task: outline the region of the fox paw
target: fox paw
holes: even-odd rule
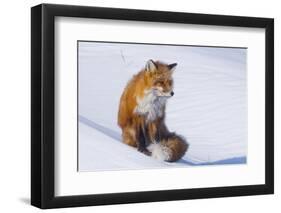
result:
[[[150,151],[145,148],[138,148],[138,151],[148,156],[151,156],[152,154]]]

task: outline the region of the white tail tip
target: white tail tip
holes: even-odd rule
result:
[[[162,161],[166,161],[170,159],[170,155],[168,147],[166,147],[160,144],[155,142],[156,143],[152,143],[147,147],[148,149],[152,154],[151,156],[156,159]]]

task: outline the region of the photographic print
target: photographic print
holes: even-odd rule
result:
[[[180,167],[237,165],[243,165],[247,163],[247,47],[222,47],[157,44],[127,43],[86,41],[77,41],[78,109],[78,172],[85,172],[140,169],[151,169]]]

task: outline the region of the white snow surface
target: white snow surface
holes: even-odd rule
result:
[[[79,171],[113,170],[158,168],[174,166],[187,166],[223,164],[246,163],[247,155],[247,66],[246,62],[247,48],[224,48],[188,46],[154,45],[93,42],[78,42],[79,115],[78,166]],[[175,131],[186,138],[190,146],[188,151],[181,161],[170,163],[160,161],[142,154],[121,142],[121,131],[117,124],[117,116],[120,97],[129,79],[144,67],[149,59],[158,60],[168,63],[179,63],[173,75],[175,95],[168,100],[166,111],[166,123],[170,131]]]

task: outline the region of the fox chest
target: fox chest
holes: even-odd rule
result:
[[[160,98],[156,96],[152,93],[148,93],[142,98],[138,98],[137,96],[137,105],[134,111],[137,114],[145,116],[146,121],[149,122],[153,121],[158,118],[163,116],[164,114],[164,109],[166,101],[164,98]]]

